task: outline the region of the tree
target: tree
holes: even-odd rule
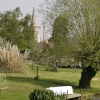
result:
[[[82,35],[81,42],[80,40],[81,46],[80,44],[81,49],[79,53],[79,57],[83,67],[83,72],[82,70],[81,78],[79,82],[79,87],[88,88],[90,88],[90,84],[91,80],[96,74],[100,68],[100,22],[99,18],[100,20],[100,14],[99,16],[100,10],[99,6],[100,2],[99,0],[96,0],[95,2],[92,0],[91,1],[89,0],[87,1],[85,1],[84,4],[84,9],[85,7],[84,12],[84,22],[85,26],[82,28],[85,28]]]
[[[52,28],[53,26],[54,25],[50,23],[54,23],[55,20],[59,14],[60,13],[65,11],[69,12],[68,23],[69,21],[68,28],[68,40],[71,40],[67,43],[71,44],[71,48],[70,53],[69,52],[71,58],[78,62],[81,62],[82,68],[83,70],[81,74],[81,78],[79,82],[79,87],[86,88],[90,88],[90,84],[91,80],[96,74],[100,68],[100,19],[100,9],[99,4],[100,6],[100,2],[99,0],[93,1],[95,0],[56,0],[50,4],[47,0],[48,7],[46,10],[42,10],[45,12],[43,12],[45,16],[46,19],[49,19],[49,25],[52,25]]]
[[[79,58],[79,62],[81,62],[83,71],[82,70],[81,77],[81,78],[79,82],[79,87],[86,88],[90,88],[90,84],[91,80],[96,74],[100,68],[99,65],[100,67],[100,60],[99,62],[100,56],[99,57],[100,51],[100,43],[99,45],[100,40],[99,36],[100,32],[99,27],[100,27],[100,23],[99,19],[100,17],[99,12],[100,14],[99,10],[100,10],[98,3],[100,3],[98,0],[95,2],[91,0],[85,1],[81,0],[79,1],[75,0],[77,1],[72,1],[72,3],[70,7],[73,7],[69,9],[72,9],[68,11],[70,11],[71,19],[72,21],[71,20],[71,25],[73,29],[72,28],[72,32],[74,32],[73,38],[78,39],[77,45],[78,43],[78,49],[76,49],[76,53],[78,53],[77,57]],[[73,20],[75,22],[72,22]],[[78,36],[78,38],[75,37]]]
[[[68,59],[68,51],[70,44],[69,46],[68,34],[69,36],[68,31],[68,23],[69,25],[68,18],[68,13],[64,12],[62,13],[58,16],[54,22],[53,29],[52,37],[50,38],[50,42],[54,43],[53,44],[53,48],[50,49],[51,53],[51,54],[55,59],[56,64],[58,61],[60,65],[64,66],[64,63],[65,59]]]
[[[21,20],[21,24],[23,28],[22,33],[23,36],[21,37],[23,38],[25,43],[23,43],[23,46],[25,46],[24,50],[25,49],[32,49],[30,50],[34,49],[35,43],[35,38],[34,31],[34,27],[31,22],[32,22],[31,16],[28,14]],[[22,47],[21,45],[20,47]],[[20,43],[21,43],[21,42],[20,41]]]
[[[0,36],[4,37],[6,40],[12,42],[13,44],[17,44],[18,46],[21,50],[22,51],[26,49],[32,49],[32,45],[33,47],[32,43],[34,42],[34,28],[31,23],[31,17],[28,13],[25,17],[22,17],[22,15],[21,11],[19,7],[16,8],[12,11],[7,11],[3,13],[0,13],[0,30],[1,28],[0,32]]]

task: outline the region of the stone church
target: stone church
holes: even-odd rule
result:
[[[41,35],[40,37],[41,32],[41,28],[38,24],[36,20],[36,13],[34,8],[33,7],[32,19],[32,23],[34,27],[35,30],[35,34],[36,38],[35,38],[38,44],[39,42],[40,44],[41,39]]]

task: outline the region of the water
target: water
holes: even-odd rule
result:
[[[94,96],[90,98],[86,99],[81,99],[84,100],[100,100],[100,95],[96,96]]]
[[[91,99],[89,100],[100,100],[100,96],[96,96],[98,97],[94,97]]]

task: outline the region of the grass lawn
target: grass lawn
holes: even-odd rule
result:
[[[74,92],[78,93],[81,91],[75,87],[79,84],[78,83],[81,75],[81,69],[78,69],[75,71],[72,69],[59,68],[58,71],[59,72],[53,72],[45,71],[45,68],[40,66],[39,67],[39,76],[40,76],[38,80],[35,80],[34,78],[36,75],[36,68],[35,65],[32,71],[30,66],[26,68],[27,72],[28,73],[21,73],[23,74],[15,73],[6,73],[7,77],[8,85],[8,89],[1,91],[0,92],[0,100],[29,100],[29,93],[35,89],[36,88],[42,88],[44,89],[48,87],[59,86],[72,86],[74,88]],[[82,89],[82,93],[83,95],[89,93],[87,94],[92,93],[100,93],[100,71],[99,71],[96,76],[92,79],[91,84],[92,89],[86,90],[88,89]]]

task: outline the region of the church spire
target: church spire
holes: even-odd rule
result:
[[[32,18],[32,25],[35,26],[36,26],[36,19],[35,8],[33,6]]]
[[[37,41],[38,44],[40,42],[40,38],[41,28],[37,23],[36,19],[36,15],[34,7],[33,6],[32,19],[32,25],[34,26],[35,32],[35,36],[37,37],[35,37]]]

